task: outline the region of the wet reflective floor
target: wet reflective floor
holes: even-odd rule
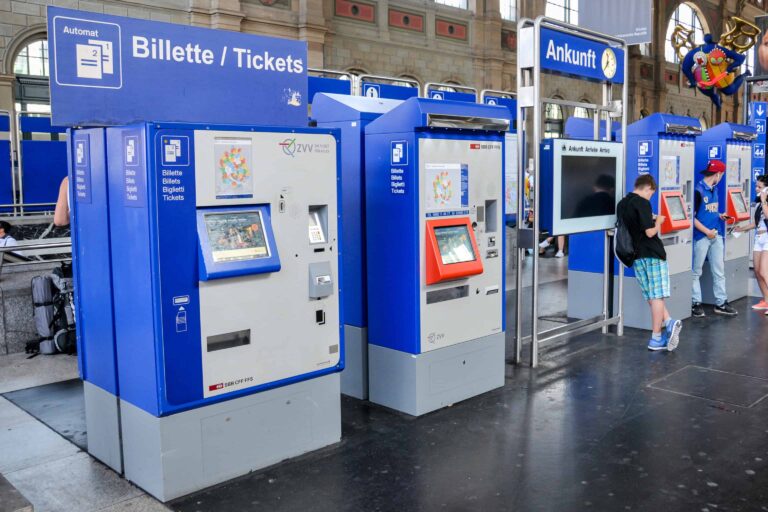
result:
[[[181,511],[490,511],[678,511],[768,510],[768,317],[748,310],[752,299],[736,302],[741,315],[734,319],[715,317],[685,321],[679,350],[672,353],[653,353],[646,351],[647,333],[629,329],[624,336],[590,334],[544,349],[538,369],[508,366],[505,387],[417,419],[352,399],[342,398],[343,436],[342,443],[173,502],[171,508]]]

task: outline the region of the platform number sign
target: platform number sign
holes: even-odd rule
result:
[[[755,125],[756,131],[758,135],[762,135],[766,134],[766,120],[764,119],[758,119],[755,121]]]
[[[765,157],[765,144],[755,144],[754,146],[754,150],[753,154],[754,158],[758,158],[760,159]]]

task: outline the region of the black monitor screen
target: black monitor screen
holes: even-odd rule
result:
[[[477,260],[473,247],[467,225],[459,225],[457,226],[434,227],[434,231],[443,264],[451,264],[468,262]]]
[[[679,221],[686,220],[687,218],[683,201],[681,196],[667,196],[666,199],[668,207],[669,214],[672,221]]]
[[[562,157],[561,178],[561,219],[570,219],[614,215],[616,210],[616,190],[617,160],[615,156],[589,156],[567,155]]]
[[[217,263],[248,260],[268,257],[270,255],[266,240],[261,214],[259,211],[242,211],[244,212],[211,213],[204,216],[213,261]]]
[[[748,209],[742,192],[738,192],[734,191],[735,192],[731,192],[731,195],[736,212],[740,214],[747,213]]]

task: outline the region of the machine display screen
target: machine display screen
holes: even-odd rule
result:
[[[435,227],[434,232],[443,264],[448,264],[463,263],[477,260],[473,247],[467,225],[458,225],[452,226]]]
[[[612,215],[616,212],[616,190],[617,160],[616,156],[574,155],[563,155],[561,165],[561,219],[571,219]]]
[[[683,202],[682,197],[678,196],[667,196],[666,198],[668,209],[669,214],[672,221],[682,221],[687,219],[687,216]]]
[[[203,215],[210,245],[213,261],[217,263],[248,260],[269,257],[270,253],[266,239],[261,213],[257,211],[244,211],[240,212],[212,213]]]
[[[731,195],[733,202],[734,207],[737,213],[741,214],[749,212],[742,192],[738,192],[734,191],[735,192],[731,192]]]

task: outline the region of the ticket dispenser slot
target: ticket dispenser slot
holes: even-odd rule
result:
[[[689,215],[684,193],[677,191],[671,192],[663,192],[661,195],[661,214],[665,216],[665,220],[661,227],[661,233],[664,234],[685,230],[691,228],[691,221]]]
[[[426,281],[428,285],[446,281],[454,280],[483,273],[483,267],[471,220],[467,217],[456,218],[427,220],[426,245]]]

